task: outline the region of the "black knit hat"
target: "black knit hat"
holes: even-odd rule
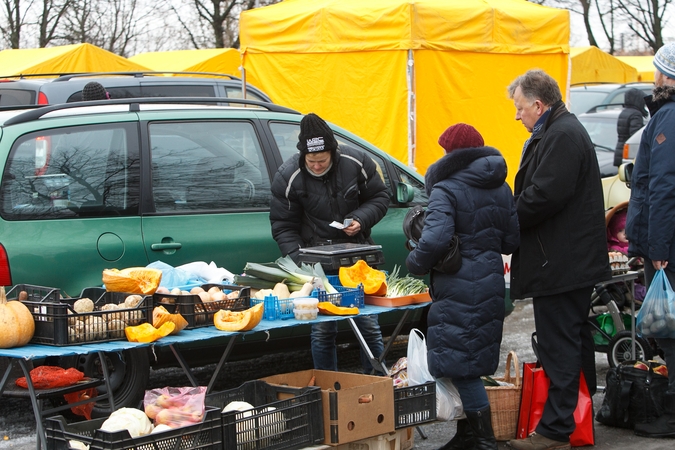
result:
[[[88,82],[84,87],[82,91],[82,101],[104,100],[109,98],[107,93],[105,89],[100,83],[96,82]]]
[[[309,113],[300,121],[300,132],[298,136],[299,141],[297,147],[303,157],[306,153],[329,151],[334,154],[337,148],[338,144],[332,131],[326,122],[317,115],[313,113]]]

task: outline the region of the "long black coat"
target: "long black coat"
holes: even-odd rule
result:
[[[615,149],[614,166],[620,166],[623,161],[623,148],[626,141],[644,125],[644,118],[648,115],[645,106],[644,94],[641,90],[635,89],[631,89],[626,92],[625,97],[624,107],[619,116],[617,122],[617,129],[618,141]]]
[[[458,273],[451,275],[431,270],[431,294],[433,301],[429,311],[427,340],[429,369],[432,376],[470,379],[493,374],[498,367],[505,311],[504,306],[505,287],[502,254],[511,254],[519,244],[518,224],[512,192],[506,182],[506,162],[498,150],[489,147],[454,150],[429,167],[425,179],[429,200],[421,238],[417,247],[407,256],[406,263],[409,272],[417,274],[427,273],[444,255],[450,239],[455,232],[459,236],[462,265]]]
[[[386,186],[378,173],[376,163],[362,151],[346,146],[340,146],[333,159],[332,166],[326,174],[320,177],[312,176],[299,162],[300,154],[296,154],[282,165],[274,177],[271,188],[270,218],[273,237],[279,246],[282,255],[289,255],[295,259],[302,248],[318,245],[326,241],[363,243],[370,242],[371,229],[383,218],[387,211],[389,203],[389,197]],[[329,226],[333,220],[342,223],[345,218],[354,218],[361,223],[361,233],[349,238],[343,231]]]
[[[607,249],[603,194],[597,159],[588,133],[574,115],[568,112],[562,102],[557,102],[542,129],[529,140],[520,168],[516,174],[514,189],[521,233],[520,248],[513,254],[510,291],[511,297],[517,299],[557,294],[590,286],[611,278]]]

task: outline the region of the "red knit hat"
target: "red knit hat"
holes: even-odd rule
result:
[[[483,147],[484,145],[484,141],[481,135],[473,126],[463,123],[458,123],[446,129],[440,137],[438,142],[445,150],[446,154],[456,149],[464,148]]]

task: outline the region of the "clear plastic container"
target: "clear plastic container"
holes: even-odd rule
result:
[[[296,320],[313,320],[317,318],[319,312],[318,308],[314,308],[316,309],[294,309],[293,312]]]
[[[312,310],[317,309],[318,303],[318,299],[313,297],[301,297],[293,299],[293,305],[296,310]]]

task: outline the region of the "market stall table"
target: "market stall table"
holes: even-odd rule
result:
[[[38,404],[38,395],[30,382],[30,373],[27,362],[46,358],[97,353],[100,359],[111,407],[114,411],[114,401],[109,383],[109,379],[104,353],[117,352],[138,347],[169,346],[193,386],[198,386],[198,383],[180,351],[180,346],[198,341],[229,337],[228,343],[212,375],[206,391],[211,391],[238,337],[244,338],[248,335],[259,333],[267,333],[271,330],[329,321],[347,320],[355,334],[360,345],[365,351],[374,367],[380,367],[385,374],[389,372],[383,361],[399,333],[413,311],[427,306],[429,302],[393,307],[387,307],[367,305],[360,308],[360,315],[379,315],[396,311],[404,311],[382,354],[376,359],[372,354],[353,319],[356,316],[319,316],[313,320],[299,320],[291,319],[270,321],[262,320],[254,330],[243,332],[231,332],[221,331],[212,326],[182,331],[175,335],[171,335],[151,343],[133,343],[126,340],[66,346],[53,346],[34,344],[8,349],[0,349],[0,357],[10,357],[10,363],[0,383],[0,397],[9,378],[11,367],[14,362],[18,363],[28,381],[29,393],[36,420],[38,435],[38,447],[42,444],[47,448],[41,409]]]

